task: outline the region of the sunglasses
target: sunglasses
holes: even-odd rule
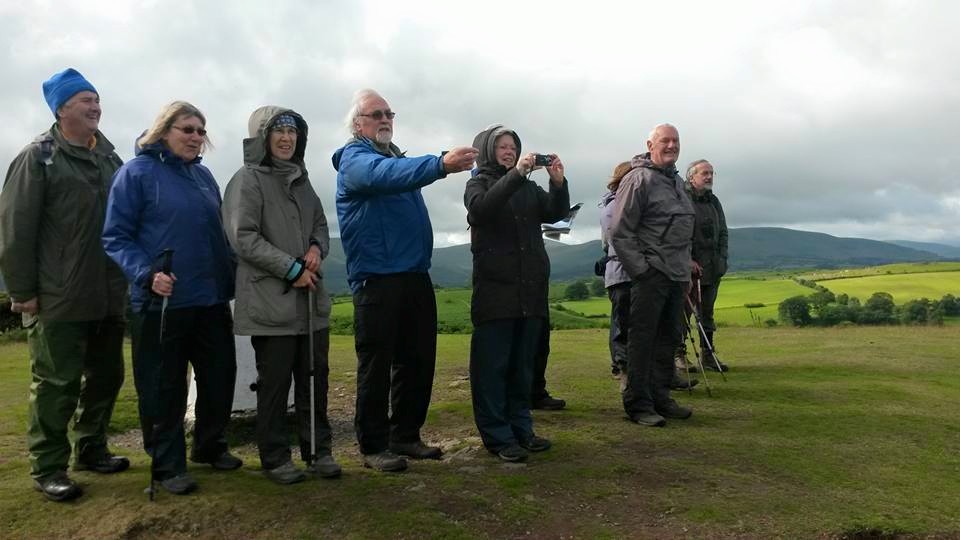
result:
[[[181,127],[179,126],[172,126],[170,127],[178,130],[187,135],[191,135],[196,132],[199,136],[203,137],[207,135],[207,130],[203,128],[199,128],[192,126]]]
[[[376,121],[380,121],[385,117],[391,120],[396,116],[395,112],[388,110],[377,110],[373,112],[368,114],[358,114],[358,116],[371,118]]]

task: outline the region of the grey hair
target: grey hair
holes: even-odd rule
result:
[[[381,95],[376,91],[369,88],[365,88],[355,92],[352,99],[350,107],[344,119],[344,124],[346,128],[351,134],[355,136],[359,134],[359,129],[357,124],[357,120],[360,114],[360,106],[363,101],[372,97],[378,97],[383,99]]]
[[[664,128],[671,128],[679,133],[679,131],[674,125],[667,123],[661,123],[654,127],[651,131],[649,135],[647,140],[650,142],[655,142],[656,134],[657,136],[658,131]]]
[[[709,161],[705,159],[699,159],[689,164],[686,172],[686,176],[687,181],[690,181],[696,172],[697,167],[701,164],[705,163],[709,163]]]

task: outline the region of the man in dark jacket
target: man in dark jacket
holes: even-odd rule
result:
[[[568,185],[561,160],[552,154],[547,169],[550,179],[549,194],[526,177],[536,168],[534,153],[522,154],[520,140],[516,132],[495,124],[477,135],[473,144],[480,152],[477,162],[478,174],[467,182],[464,199],[471,231],[471,250],[473,254],[473,290],[471,316],[474,327],[471,343],[470,368],[471,390],[475,420],[485,446],[505,461],[522,461],[529,451],[543,451],[550,447],[550,441],[535,435],[530,412],[530,390],[534,367],[534,360],[548,320],[547,296],[549,283],[549,260],[544,247],[540,223],[558,221],[567,214],[569,205]]]
[[[355,344],[358,358],[355,427],[364,465],[381,471],[401,471],[408,465],[403,457],[439,459],[442,449],[425,445],[419,436],[430,402],[435,364],[437,319],[435,297],[429,274],[433,237],[430,220],[420,190],[447,175],[471,169],[477,153],[472,147],[460,147],[441,154],[407,158],[392,141],[394,113],[383,97],[371,89],[356,92],[346,120],[353,137],[331,158],[337,173],[336,206],[349,283],[353,292]]]
[[[711,347],[715,346],[713,338],[716,327],[714,320],[714,304],[716,300],[721,279],[727,269],[728,247],[728,231],[722,206],[712,190],[714,178],[714,167],[704,158],[690,164],[687,170],[685,187],[693,203],[695,214],[695,224],[692,251],[693,276],[700,279],[700,312],[705,332]],[[728,367],[717,358],[709,354],[710,349],[705,344],[704,336],[701,336],[701,348],[704,352],[704,368],[716,371],[727,371]]]
[[[689,287],[691,265],[690,254],[694,223],[694,210],[675,166],[680,148],[678,130],[671,125],[662,123],[652,131],[647,141],[648,153],[635,156],[631,162],[633,169],[620,181],[611,223],[610,240],[625,270],[632,280],[626,388],[622,393],[624,407],[631,420],[641,425],[664,426],[667,418],[686,419],[693,411],[677,404],[670,396],[670,383],[673,377],[673,352],[682,340],[677,322],[681,317],[685,295]]]
[[[73,416],[74,469],[110,473],[124,471],[129,465],[128,459],[112,455],[108,450],[106,433],[124,374],[122,351],[126,281],[120,269],[105,253],[99,242],[112,175],[122,164],[112,145],[98,129],[101,112],[98,92],[79,72],[68,68],[43,83],[44,96],[57,122],[19,153],[10,166],[0,198],[0,267],[10,294],[13,311],[22,313],[30,344],[32,378],[28,414],[28,442],[34,486],[50,500],[65,501],[81,495],[82,490],[66,473],[71,452],[67,426]]]

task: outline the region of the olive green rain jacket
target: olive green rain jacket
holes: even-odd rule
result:
[[[87,321],[123,315],[126,303],[127,282],[121,270],[104,252],[101,241],[107,199],[115,172],[122,163],[110,142],[98,130],[94,148],[72,145],[63,136],[57,123],[23,149],[10,165],[0,197],[0,269],[11,298],[21,302],[37,297],[40,321]],[[34,318],[25,314],[24,323],[29,324]]]
[[[317,245],[324,260],[329,252],[329,231],[321,202],[311,184],[303,161],[307,138],[307,124],[298,113],[285,108],[269,106],[257,109],[251,116],[248,124],[250,137],[243,141],[245,163],[230,180],[225,192],[222,212],[228,238],[238,257],[234,330],[237,335],[301,335],[307,333],[307,289],[294,289],[285,278],[297,258],[303,257],[313,243]],[[296,120],[298,127],[297,145],[291,162],[268,161],[268,128],[280,114],[288,114]],[[314,294],[315,330],[328,327],[331,301],[323,285],[321,266],[317,288]]]

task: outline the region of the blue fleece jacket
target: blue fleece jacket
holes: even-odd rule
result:
[[[131,285],[131,305],[137,312],[145,306],[152,310],[159,309],[161,304],[149,291],[151,275],[159,269],[159,257],[164,249],[174,249],[172,271],[177,279],[167,309],[213,305],[226,302],[234,297],[235,259],[224,232],[220,210],[222,200],[219,189],[210,171],[200,163],[200,157],[186,163],[176,156],[161,142],[136,150],[137,156],[116,171],[109,196],[102,239],[105,251],[122,269]]]
[[[334,168],[338,171],[336,201],[341,238],[346,257],[346,266],[349,284],[354,293],[362,288],[365,280],[372,276],[404,272],[427,272],[430,267],[433,243],[432,227],[420,189],[445,176],[441,156],[428,155],[414,158],[405,158],[393,144],[389,153],[377,149],[370,140],[361,138],[351,140],[335,152],[332,158]]]

